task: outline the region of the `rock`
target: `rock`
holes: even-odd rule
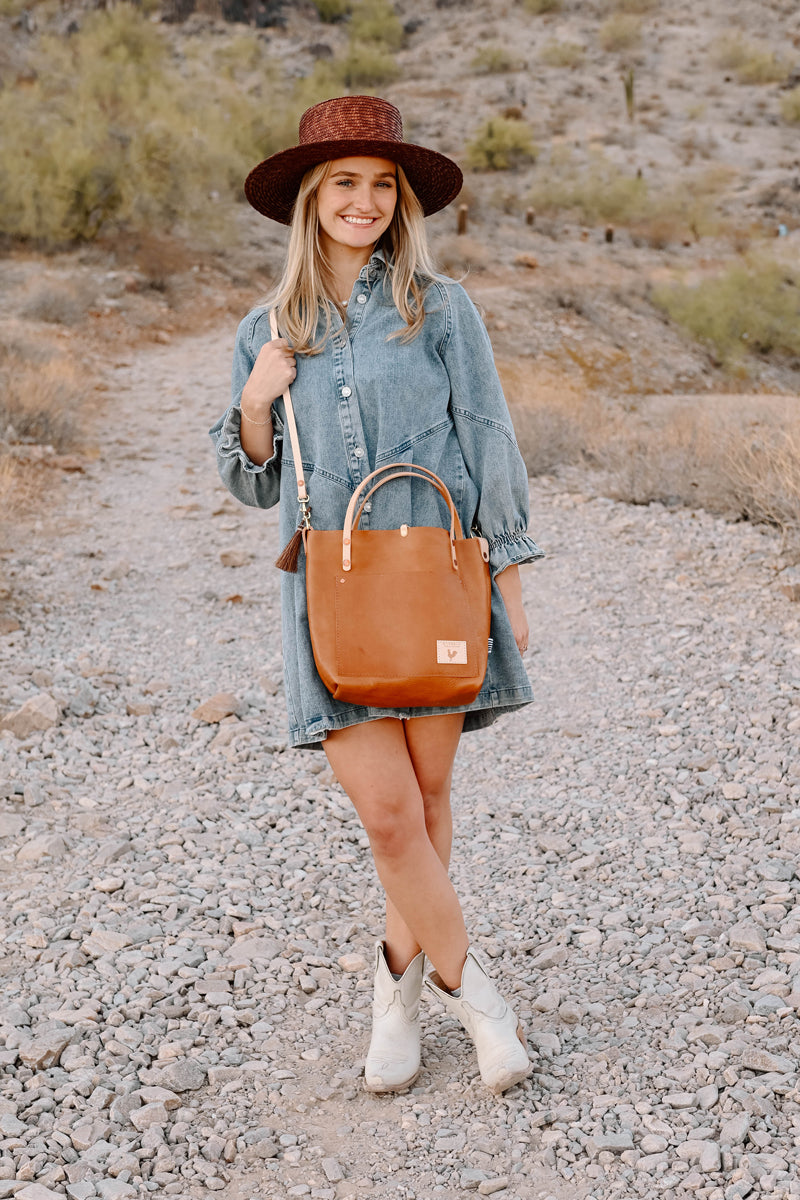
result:
[[[194,1060],[183,1058],[175,1061],[162,1069],[159,1074],[160,1086],[177,1093],[196,1090],[204,1086],[206,1081],[206,1069],[199,1063]]]
[[[663,1102],[670,1107],[677,1110],[687,1110],[696,1107],[697,1103],[697,1094],[693,1092],[674,1092],[663,1095]]]
[[[344,1173],[338,1161],[334,1158],[329,1157],[321,1159],[321,1165],[327,1180],[332,1183],[337,1183],[345,1178]]]
[[[9,714],[0,721],[0,731],[7,730],[20,739],[28,738],[32,733],[49,729],[58,723],[60,712],[59,707],[53,697],[46,692],[42,692],[26,701],[19,709]]]
[[[719,1134],[719,1144],[735,1147],[743,1143],[747,1136],[750,1126],[750,1117],[746,1114],[740,1114],[722,1122]]]
[[[766,954],[767,947],[764,930],[753,922],[749,921],[741,921],[730,928],[728,932],[728,941],[731,949],[744,951],[745,953]]]
[[[120,931],[98,927],[94,929],[81,945],[82,950],[91,957],[98,957],[116,953],[132,944],[131,938],[127,934]]]
[[[714,1083],[700,1088],[696,1094],[699,1107],[704,1110],[709,1110],[715,1106],[719,1097],[719,1089]]]
[[[44,834],[27,842],[21,847],[16,856],[16,861],[22,863],[34,863],[46,858],[62,858],[66,852],[66,846],[62,837],[57,834]]]
[[[191,714],[194,719],[210,724],[222,721],[227,717],[241,714],[242,707],[236,696],[231,693],[218,693],[199,705]]]
[[[594,1155],[604,1152],[621,1155],[624,1151],[633,1149],[633,1140],[632,1133],[628,1130],[618,1133],[593,1133],[587,1143],[587,1150]]]
[[[337,961],[342,970],[347,973],[356,973],[365,970],[367,966],[367,962],[363,956],[355,953],[342,955]]]
[[[54,1025],[36,1029],[32,1039],[19,1046],[18,1053],[20,1060],[27,1066],[36,1071],[47,1070],[57,1065],[61,1055],[74,1036],[73,1031],[53,1022]]]
[[[743,1051],[741,1062],[743,1069],[756,1072],[786,1074],[793,1074],[797,1069],[796,1061],[785,1056],[770,1053],[753,1048]]]
[[[32,1183],[19,1190],[15,1191],[15,1196],[24,1200],[63,1200],[63,1194],[37,1183]]]
[[[278,957],[283,949],[285,944],[274,938],[257,935],[238,937],[234,943],[225,953],[225,959],[228,966],[235,970],[246,969],[254,963],[271,961]]]
[[[568,954],[565,946],[558,944],[552,944],[541,949],[534,957],[532,961],[533,968],[544,970],[557,966],[563,965],[567,960]]]
[[[669,1144],[666,1138],[660,1135],[654,1134],[646,1134],[640,1139],[639,1147],[644,1155],[656,1155],[661,1153],[667,1149]]]
[[[492,1179],[485,1179],[478,1183],[478,1193],[483,1196],[489,1196],[507,1189],[510,1181],[508,1176],[502,1176]]]
[[[238,568],[243,567],[251,563],[255,556],[251,551],[240,549],[231,549],[220,553],[220,561],[224,567],[233,568]]]
[[[144,1104],[130,1113],[130,1122],[140,1133],[154,1125],[164,1127],[169,1121],[167,1110],[164,1104],[160,1102],[153,1102]]]

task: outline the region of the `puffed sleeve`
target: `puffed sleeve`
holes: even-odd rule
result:
[[[269,338],[268,318],[266,309],[254,309],[240,324],[236,335],[232,372],[232,404],[209,432],[215,447],[217,467],[222,481],[235,498],[244,504],[268,509],[279,501],[280,485],[280,468],[284,427],[274,404],[272,410],[274,437],[273,455],[263,464],[253,463],[242,447],[240,434],[242,421],[240,404],[243,389],[252,370],[259,350]]]
[[[510,565],[535,561],[545,555],[527,533],[529,510],[529,488],[527,470],[517,445],[509,412],[497,372],[488,333],[476,308],[459,284],[450,284],[445,290],[444,305],[447,316],[440,354],[449,375],[451,390],[450,408],[466,467],[479,492],[475,523],[489,543],[491,569],[493,577]]]

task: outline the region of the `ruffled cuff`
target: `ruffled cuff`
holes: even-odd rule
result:
[[[260,474],[275,468],[281,462],[284,425],[273,407],[272,414],[274,437],[273,455],[263,464],[254,463],[245,452],[241,443],[241,412],[239,406],[234,404],[227,411],[217,424],[210,431],[210,435],[215,445],[217,455],[223,459],[238,459],[241,469],[250,474]]]
[[[528,535],[524,530],[511,531],[489,539],[489,557],[491,574],[493,578],[508,567],[515,564],[533,562],[544,557],[544,553]]]

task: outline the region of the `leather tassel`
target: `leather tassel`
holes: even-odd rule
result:
[[[298,528],[276,561],[275,564],[279,569],[293,574],[297,573],[299,557],[302,544],[303,544],[302,531]]]

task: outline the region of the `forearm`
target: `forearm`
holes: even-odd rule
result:
[[[512,564],[495,576],[495,581],[502,596],[507,609],[510,609],[515,606],[522,607],[522,591],[518,564]]]
[[[496,575],[495,580],[504,602],[514,637],[520,652],[524,653],[528,649],[529,627],[523,604],[521,584],[518,564],[512,564]]]
[[[270,459],[274,452],[274,430],[271,412],[271,404],[265,409],[263,405],[257,406],[245,389],[241,402],[241,422],[240,437],[242,448],[252,463],[262,465]]]

